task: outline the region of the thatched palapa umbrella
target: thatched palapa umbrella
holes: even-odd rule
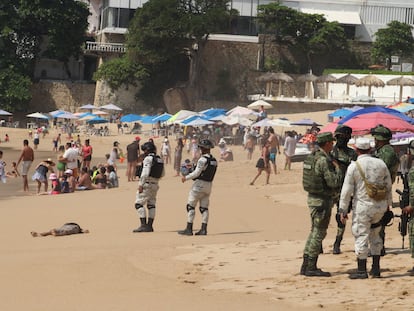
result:
[[[368,96],[371,97],[371,90],[372,86],[377,87],[384,87],[385,85],[385,83],[380,79],[373,75],[368,75],[358,80],[355,84],[358,87],[367,86],[368,88]]]
[[[349,94],[350,85],[354,85],[358,80],[359,79],[350,74],[348,74],[344,76],[340,78],[339,78],[334,82],[337,83],[342,83],[347,84],[346,93],[346,95],[350,95]]]
[[[402,100],[403,87],[406,86],[414,86],[414,80],[410,78],[401,76],[402,77],[395,78],[390,80],[385,84],[394,86],[396,85],[400,86],[399,98],[399,102],[403,101]]]
[[[282,72],[272,73],[274,72],[269,72],[259,76],[256,80],[259,82],[265,82],[266,84],[266,96],[270,96],[272,88],[272,84],[273,82],[277,82],[279,83],[278,92],[278,96],[282,95],[281,94],[282,82],[284,82],[289,83],[294,81],[293,78],[286,74]]]
[[[328,98],[329,96],[329,83],[332,83],[336,81],[337,79],[333,76],[329,74],[327,75],[323,75],[317,78],[316,81],[316,82],[320,83],[324,83],[325,84],[325,88],[326,96],[325,98]]]
[[[305,82],[305,96],[309,98],[314,98],[313,87],[312,83],[316,81],[319,78],[311,73],[313,72],[311,72],[306,74],[305,74],[298,77],[297,80],[301,82]]]

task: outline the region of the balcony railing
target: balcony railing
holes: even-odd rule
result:
[[[107,43],[93,42],[87,41],[86,44],[86,51],[95,52],[119,53],[124,53],[126,52],[126,48],[124,44],[118,43]]]

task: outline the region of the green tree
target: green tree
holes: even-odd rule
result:
[[[150,102],[157,98],[162,98],[162,93],[168,88],[173,87],[186,80],[190,86],[194,86],[199,68],[199,59],[198,55],[203,48],[209,34],[213,32],[223,31],[229,27],[231,17],[234,15],[234,11],[230,11],[227,5],[228,0],[197,0],[193,1],[187,0],[152,0],[145,3],[142,8],[138,9],[130,25],[127,38],[128,54],[131,60],[145,67],[148,76],[141,80],[142,89],[140,95],[146,102]]]
[[[108,84],[111,89],[115,90],[124,85],[128,87],[128,85],[132,85],[136,86],[136,82],[139,80],[144,79],[147,75],[144,67],[140,66],[139,64],[133,63],[126,57],[122,57],[120,58],[116,58],[110,61],[103,63],[95,73],[93,78],[96,80],[105,80]]]
[[[388,58],[390,61],[390,57],[394,55],[404,57],[413,55],[414,47],[414,39],[412,33],[413,26],[396,21],[391,21],[387,26],[387,28],[379,29],[375,35],[376,39],[374,43],[371,50],[371,56],[374,62],[381,62],[385,63]],[[389,67],[386,69],[390,69],[390,62],[388,62]]]
[[[1,103],[7,102],[8,105],[16,103],[11,109],[12,111],[24,107],[23,102],[28,103],[30,96],[19,96],[19,94],[29,94],[29,85],[22,82],[33,77],[35,59],[42,57],[46,57],[62,61],[66,69],[70,57],[78,57],[81,52],[87,28],[87,19],[89,11],[85,3],[74,0],[60,0],[56,1],[42,0],[18,0],[14,1],[1,1],[0,6],[0,69],[3,81],[2,88],[3,92],[0,96]],[[18,90],[4,90],[5,86],[11,88],[19,86]],[[5,77],[11,77],[10,83],[4,83]],[[22,81],[20,85],[11,81]],[[21,87],[28,87],[23,93]],[[3,98],[7,93],[7,101]],[[10,76],[10,70],[14,72]],[[71,72],[67,70],[69,77]]]
[[[267,5],[260,5],[258,9],[258,21],[263,28],[264,32],[275,34],[276,40],[279,44],[287,44],[293,51],[301,53],[305,58],[307,62],[307,69],[311,69],[313,64],[316,59],[324,58],[334,52],[348,50],[349,48],[343,28],[336,22],[328,22],[321,14],[306,14],[276,3],[272,3]]]

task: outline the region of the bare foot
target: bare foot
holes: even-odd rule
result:
[[[33,237],[37,237],[40,235],[36,232],[30,232]]]

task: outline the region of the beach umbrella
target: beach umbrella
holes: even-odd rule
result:
[[[289,83],[293,82],[294,81],[292,77],[291,77],[285,73],[281,72],[273,73],[274,72],[269,72],[259,76],[256,80],[256,81],[261,82],[265,82],[266,84],[266,96],[268,96],[271,94],[272,86],[273,82],[278,82],[278,96],[282,95],[281,94],[282,82]]]
[[[87,113],[89,114],[86,114],[78,119],[80,121],[87,121],[95,118],[98,117],[98,116],[91,113]]]
[[[99,110],[95,110],[91,112],[93,113],[93,114],[102,116],[103,115],[108,115],[108,113],[104,111]]]
[[[100,109],[110,110],[117,111],[122,111],[122,108],[119,107],[113,104],[107,104],[109,105],[105,105],[97,108]]]
[[[252,109],[258,109],[263,106],[264,109],[270,109],[274,107],[269,103],[265,101],[260,99],[260,100],[255,101],[247,106],[247,108]]]
[[[38,112],[34,112],[36,113],[32,113],[25,116],[28,116],[26,117],[39,119],[43,119],[45,120],[50,118],[46,115]]]
[[[338,119],[337,121],[331,122],[327,124],[321,128],[319,133],[329,132],[334,133],[338,125]]]
[[[291,127],[290,123],[288,120],[278,119],[272,119],[266,118],[250,125],[253,127],[269,127],[278,126],[287,127]]]
[[[385,85],[384,81],[373,75],[368,75],[356,81],[355,86],[360,87],[368,87],[368,96],[371,97],[371,88],[374,87],[384,87]]]
[[[333,82],[336,83],[342,83],[347,85],[346,90],[346,95],[350,95],[349,94],[350,85],[354,85],[358,80],[358,78],[350,74],[346,74],[348,75],[342,76],[341,78],[335,79],[337,80]]]
[[[226,115],[225,114],[227,110],[226,109],[218,108],[211,108],[198,112],[210,118],[222,115]]]
[[[312,98],[314,98],[313,86],[313,82],[315,82],[318,78],[317,76],[312,74],[312,72],[310,72],[308,73],[300,76],[296,79],[300,82],[304,82],[305,84],[305,97]]]
[[[399,95],[399,100],[401,103],[402,99],[403,87],[406,86],[414,86],[414,80],[410,78],[401,76],[402,77],[395,78],[388,81],[387,82],[386,84],[388,85],[395,86],[400,86]]]
[[[403,113],[410,112],[408,111],[414,110],[414,104],[410,103],[401,102],[396,104],[387,106],[387,108],[393,109]]]
[[[188,110],[182,109],[184,110],[181,110],[176,113],[166,121],[169,124],[175,123],[179,123],[185,119],[191,116],[197,115],[199,116],[203,116],[200,113]]]
[[[221,121],[226,124],[229,125],[235,125],[237,124],[245,126],[249,126],[254,122],[245,116],[235,115],[227,115],[229,116],[225,116]]]
[[[298,121],[293,122],[289,123],[292,125],[307,126],[312,126],[314,125],[319,126],[322,124],[319,124],[316,122],[308,118],[303,118],[305,119],[302,119]]]
[[[110,122],[108,120],[103,118],[99,116],[96,116],[96,117],[86,121],[86,123],[91,124],[97,124],[106,123]]]
[[[329,74],[327,75],[323,75],[319,77],[315,80],[318,83],[324,83],[325,85],[325,91],[326,97],[324,98],[328,98],[329,96],[329,83],[332,83],[336,81],[337,79],[333,76]]]
[[[11,115],[13,114],[2,109],[0,109],[0,115]]]
[[[372,113],[376,112],[380,112],[399,117],[400,118],[409,123],[414,123],[414,119],[411,118],[402,113],[392,109],[383,107],[375,106],[374,107],[370,107],[357,110],[345,117],[340,120],[339,119],[339,124],[342,124],[355,117],[359,115]]]
[[[332,117],[336,117],[341,118],[346,116],[352,113],[353,111],[347,108],[336,109],[333,113],[328,114],[328,116]]]
[[[389,129],[393,132],[414,132],[414,125],[411,124],[395,115],[390,114],[382,112],[373,112],[371,113],[361,114],[354,117],[344,122],[339,121],[338,123],[346,125],[352,128],[353,134],[358,135],[364,135],[370,133],[370,129],[375,127],[381,124]]]
[[[231,116],[246,116],[253,115],[257,116],[257,113],[250,109],[246,107],[238,106],[236,106],[227,112],[226,115]]]
[[[172,117],[172,115],[168,113],[164,113],[160,115],[153,118],[154,123],[160,122],[164,122],[168,120]]]
[[[129,114],[122,116],[120,119],[121,122],[134,122],[139,121],[143,118],[139,115],[133,114]]]
[[[189,117],[187,121],[187,119],[182,121],[181,123],[184,125],[191,126],[202,126],[207,125],[214,124],[214,122],[207,120],[199,116],[195,116],[193,117]]]
[[[78,119],[78,116],[75,115],[69,112],[62,112],[64,113],[60,113],[54,116],[54,118],[69,119]]]
[[[91,104],[88,104],[84,105],[78,108],[81,109],[86,109],[93,110],[91,109],[95,109],[99,108]]]

